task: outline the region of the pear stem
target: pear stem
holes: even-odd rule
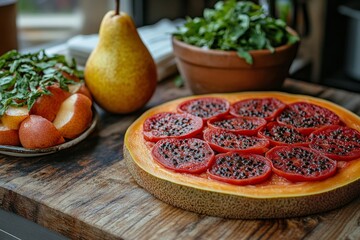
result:
[[[120,0],[115,0],[115,15],[119,15],[120,9]]]

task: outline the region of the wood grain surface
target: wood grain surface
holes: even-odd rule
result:
[[[270,220],[231,220],[196,214],[173,207],[158,200],[136,184],[127,169],[123,160],[123,137],[128,126],[147,109],[169,100],[191,94],[187,88],[176,88],[172,80],[168,80],[159,85],[154,96],[145,109],[131,115],[113,115],[100,111],[100,121],[95,131],[86,140],[75,146],[52,155],[30,158],[11,157],[0,155],[0,208],[15,213],[41,225],[56,231],[72,239],[360,239],[360,197],[341,208],[325,213],[298,218]],[[311,95],[332,101],[360,115],[360,94],[352,93],[288,79],[284,84],[283,91]]]

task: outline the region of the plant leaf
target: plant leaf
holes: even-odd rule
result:
[[[249,64],[253,64],[253,59],[250,53],[241,48],[238,48],[237,51],[238,56],[244,59],[245,59],[245,61]]]
[[[175,86],[179,88],[183,87],[184,85],[184,81],[180,75],[176,77],[174,81]]]

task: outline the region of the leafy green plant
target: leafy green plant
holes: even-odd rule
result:
[[[239,56],[245,59],[247,63],[252,64],[253,60],[249,51],[254,50],[267,49],[274,53],[276,47],[286,44],[291,44],[299,40],[298,36],[291,35],[286,29],[286,24],[283,20],[271,18],[267,15],[262,7],[252,2],[244,1],[229,0],[227,1],[220,1],[215,4],[214,9],[205,9],[203,13],[203,17],[187,18],[183,26],[180,26],[173,35],[183,42],[200,47],[208,49],[216,49],[228,51],[236,51]]]
[[[35,53],[22,54],[14,50],[6,53],[0,57],[0,116],[3,115],[9,106],[19,107],[27,105],[28,109],[31,109],[37,98],[44,94],[48,95],[52,93],[46,89],[46,87],[57,83],[63,89],[68,90],[68,84],[75,84],[73,80],[65,78],[63,75],[64,72],[82,78],[83,74],[81,70],[77,70],[75,61],[69,64],[63,55],[55,55],[49,56],[42,50]]]

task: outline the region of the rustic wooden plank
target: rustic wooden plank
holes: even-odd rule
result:
[[[137,185],[126,168],[122,155],[123,139],[127,127],[145,110],[166,101],[191,94],[186,88],[176,88],[171,80],[161,84],[145,109],[131,115],[114,115],[100,111],[100,122],[95,132],[88,139],[73,147],[52,155],[30,158],[0,156],[0,208],[16,213],[73,239],[212,239],[310,239],[337,238],[360,239],[360,197],[344,207],[330,212],[299,218],[268,220],[234,220],[205,216],[175,208],[155,198]],[[322,97],[342,105],[359,114],[360,95],[295,81],[287,80],[284,86],[284,91]]]
[[[155,239],[161,238],[176,239],[182,236],[191,239],[207,239],[211,238],[222,239],[238,239],[240,233],[244,238],[251,237],[262,239],[284,237],[294,239],[301,239],[309,233],[321,226],[320,234],[327,233],[329,229],[334,230],[327,236],[342,236],[336,227],[341,228],[345,225],[349,226],[349,213],[358,212],[352,215],[359,215],[360,199],[343,208],[341,212],[337,210],[323,214],[300,218],[272,220],[254,220],[250,221],[240,220],[230,220],[200,215],[175,208],[156,199],[144,190],[139,188],[133,180],[127,170],[123,160],[105,169],[91,181],[74,183],[70,191],[64,193],[61,197],[48,200],[50,204],[46,207],[38,209],[37,204],[33,202],[19,201],[20,196],[11,195],[14,197],[6,200],[8,204],[17,209],[21,215],[41,224],[73,238],[84,238],[97,236],[104,239],[106,231],[126,239],[142,239],[146,238]],[[56,213],[57,208],[68,214]],[[349,234],[356,234],[353,229],[349,229]],[[102,228],[102,232],[97,232],[96,227]],[[60,222],[66,215],[64,222]],[[14,206],[14,202],[20,205]],[[109,235],[106,239],[112,239]],[[73,226],[73,228],[66,227],[64,226]],[[342,222],[335,225],[338,221]],[[76,221],[70,219],[77,219]]]

